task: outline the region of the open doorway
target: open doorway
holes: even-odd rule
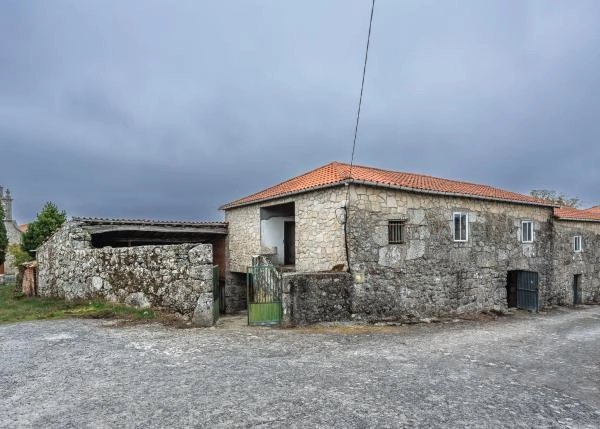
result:
[[[517,275],[518,271],[514,270],[507,273],[507,281],[506,290],[507,304],[508,308],[517,308]]]
[[[284,221],[284,265],[288,266],[291,265],[295,265],[295,221]]]
[[[575,275],[574,275],[572,287],[573,289],[573,305],[577,305],[582,303],[581,288],[581,274],[577,274]]]
[[[269,259],[273,264],[291,266],[295,265],[295,248],[296,244],[295,235],[295,205],[293,201],[289,203],[263,207],[260,210],[261,240],[261,253]]]

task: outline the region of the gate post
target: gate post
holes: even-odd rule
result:
[[[198,298],[196,307],[193,313],[192,320],[192,325],[200,327],[209,327],[213,326],[213,295],[212,291],[207,293],[201,293]]]
[[[281,297],[282,313],[280,326],[285,327],[293,327],[292,314],[292,297],[291,290],[293,286],[292,283],[292,275],[288,274],[282,274],[282,293]]]
[[[212,252],[212,247],[208,245],[199,245],[189,250],[189,278],[194,284],[193,289],[197,294],[197,299],[191,322],[194,326],[205,327],[213,326],[214,322],[213,307],[213,275]]]

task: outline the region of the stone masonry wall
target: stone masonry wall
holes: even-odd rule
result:
[[[351,310],[352,276],[347,273],[289,273],[283,275],[282,302],[282,310],[283,314],[282,321],[282,326],[296,326],[321,322],[346,321],[351,319]]]
[[[38,293],[42,296],[52,296],[71,300],[101,298],[140,307],[163,307],[189,318],[198,326],[209,326],[213,324],[212,307],[213,303],[212,280],[212,247],[208,244],[155,245],[123,248],[90,248],[90,235],[76,222],[68,222],[44,244],[40,248],[36,256],[39,264]]]
[[[296,271],[303,272],[326,271],[339,264],[346,265],[344,242],[343,207],[345,203],[346,192],[344,187],[336,187],[280,199],[263,204],[259,204],[226,210],[225,219],[229,226],[229,244],[228,271],[245,273],[247,268],[251,264],[252,256],[260,253],[260,208],[291,202],[295,203],[296,240],[295,244],[296,254]]]
[[[351,264],[355,279],[352,312],[367,320],[402,319],[487,310],[502,310],[507,308],[506,289],[508,270],[526,270],[539,272],[540,302],[542,306],[552,303],[555,293],[550,286],[551,262],[551,208],[540,207],[480,200],[422,194],[352,185],[348,224]],[[453,242],[453,212],[467,212],[469,216],[469,238],[467,242]],[[390,219],[405,220],[406,241],[401,244],[388,244],[387,224]],[[532,220],[534,227],[534,244],[523,244],[520,239],[521,220]]]
[[[260,205],[251,205],[225,211],[225,220],[228,224],[228,235],[227,270],[231,272],[246,273],[247,267],[251,265],[253,255],[259,254],[261,250],[260,245]]]
[[[342,265],[347,269],[347,263],[345,250],[344,227],[343,221],[346,192],[346,187],[335,187],[300,195],[295,198],[296,216],[296,271],[301,272],[330,271],[335,265]]]
[[[573,304],[573,284],[575,275],[581,275],[581,303],[600,303],[600,223],[559,220],[554,220],[554,235],[553,280],[556,290],[556,303],[566,305]],[[575,252],[573,246],[574,236],[581,236],[583,252]]]

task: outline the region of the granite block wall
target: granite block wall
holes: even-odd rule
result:
[[[71,300],[101,298],[139,307],[161,307],[180,314],[199,326],[209,326],[213,324],[212,246],[207,244],[150,245],[146,246],[111,248],[91,248],[89,234],[75,222],[68,222],[44,244],[40,248],[37,254],[38,268],[38,293],[42,296],[52,296]]]

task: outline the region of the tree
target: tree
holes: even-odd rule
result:
[[[35,250],[43,243],[57,230],[62,226],[66,219],[66,211],[60,211],[55,204],[51,202],[47,202],[40,213],[38,213],[35,221],[29,224],[27,231],[22,235],[22,243],[23,249],[33,256]]]
[[[2,204],[0,204],[0,266],[5,262],[8,246],[8,240],[7,231],[4,223],[5,215],[4,210]]]
[[[11,255],[13,257],[14,265],[18,267],[23,263],[31,261],[33,258],[28,252],[23,249],[21,245],[17,244],[10,244],[8,247],[8,251]]]
[[[576,208],[580,207],[581,201],[578,197],[568,197],[564,194],[558,192],[553,190],[538,189],[540,190],[533,190],[530,192],[531,196],[562,206],[566,206]]]

